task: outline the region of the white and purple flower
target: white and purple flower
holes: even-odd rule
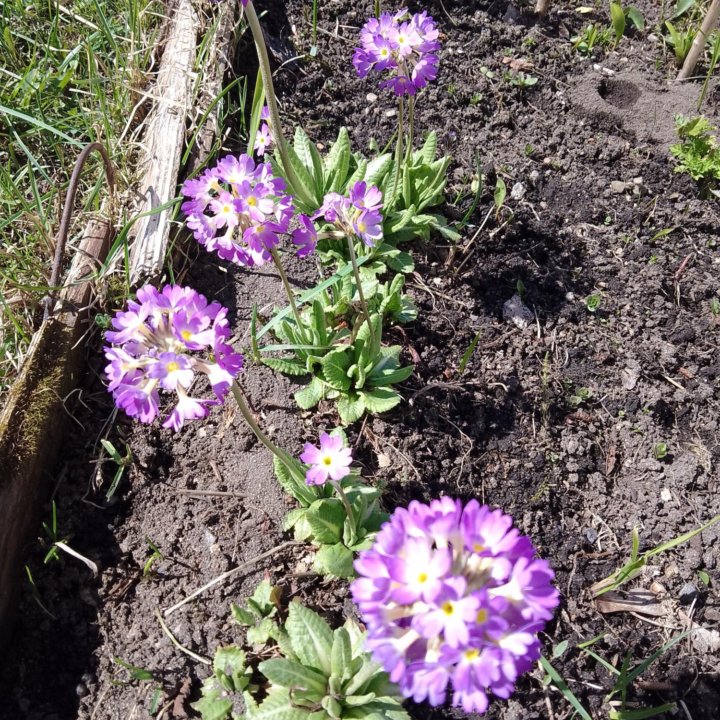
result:
[[[353,63],[360,77],[365,78],[372,69],[379,72],[387,70],[391,71],[391,76],[379,85],[384,88],[391,88],[396,95],[414,95],[428,83],[436,78],[439,61],[437,54],[440,48],[439,33],[432,18],[424,11],[410,16],[405,8],[394,14],[384,13],[378,18],[372,18],[366,22],[360,33],[361,47],[355,49]]]
[[[338,483],[350,474],[350,466],[352,462],[351,450],[345,447],[343,439],[340,435],[330,435],[322,432],[319,439],[319,447],[307,442],[299,459],[309,467],[306,474],[306,484],[311,485],[323,485],[329,480]]]
[[[270,251],[280,243],[282,235],[288,233],[294,210],[292,197],[285,194],[285,180],[274,177],[269,163],[256,164],[252,158],[244,154],[238,157],[227,156],[196,179],[187,180],[182,187],[183,194],[189,198],[181,207],[187,218],[187,224],[197,240],[209,251],[216,251],[220,257],[242,266],[260,266],[271,260]]]
[[[116,405],[130,416],[146,423],[152,422],[160,413],[160,390],[177,395],[177,403],[163,425],[178,431],[187,420],[206,416],[211,405],[220,404],[243,365],[243,357],[234,351],[227,341],[230,335],[226,309],[216,302],[209,303],[204,296],[187,287],[167,285],[160,291],[149,284],[137,290],[137,300],[129,300],[127,311],[118,311],[112,321],[113,330],[106,332],[106,339],[112,344],[106,348],[108,389],[113,394]],[[194,398],[189,394],[198,375],[207,375],[215,398]]]
[[[449,684],[452,689],[452,703],[468,712],[486,712],[490,694],[503,698],[509,697],[520,674],[528,670],[540,656],[540,643],[537,636],[559,603],[559,594],[552,584],[554,574],[546,560],[538,559],[532,542],[512,527],[512,518],[472,500],[466,505],[445,497],[426,505],[413,500],[407,509],[398,509],[381,529],[371,550],[361,552],[354,566],[359,576],[350,587],[368,630],[368,647],[406,697],[438,705],[445,702]]]
[[[322,204],[312,219],[322,218],[347,237],[359,237],[367,246],[373,246],[383,238],[382,194],[375,185],[369,186],[363,181],[352,184],[347,197],[335,192],[327,193]],[[295,231],[292,238],[296,244],[300,245],[304,242],[309,242],[312,224],[306,216],[299,216],[304,228]],[[315,243],[317,239],[317,232],[314,237]]]

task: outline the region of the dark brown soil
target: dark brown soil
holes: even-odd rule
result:
[[[637,664],[693,621],[711,629],[720,623],[720,526],[652,560],[649,570],[627,586],[650,590],[664,609],[663,616],[599,612],[588,588],[625,562],[637,526],[643,551],[695,528],[719,513],[720,405],[718,394],[720,319],[711,312],[710,300],[719,293],[718,202],[701,200],[695,182],[674,173],[668,150],[676,112],[692,113],[700,86],[668,87],[673,62],[645,32],[622,40],[616,50],[580,57],[568,41],[589,21],[563,4],[552,10],[545,24],[510,3],[426,3],[444,32],[441,77],[418,101],[418,133],[437,128],[443,151],[453,155],[445,213],[459,221],[472,203],[471,180],[480,166],[487,187],[454,248],[439,240],[411,247],[418,267],[408,286],[421,311],[416,324],[390,333],[416,363],[416,373],[402,388],[405,401],[395,412],[357,424],[349,434],[368,479],[386,485],[388,508],[445,494],[494,504],[513,514],[556,570],[564,605],[547,633],[546,652],[566,639],[570,649],[552,662],[595,719],[606,717],[613,678],[575,645],[604,634],[591,649],[618,667],[626,653]],[[157,621],[156,610],[171,606],[225,571],[285,541],[280,522],[289,506],[272,477],[270,461],[229,405],[179,433],[131,426],[118,416],[111,438],[120,448],[125,437],[136,458],[111,504],[103,500],[112,468],[103,465],[104,489],[95,484],[98,439],[112,408],[98,378],[93,379],[73,412],[79,423],[56,475],[59,530],[73,548],[101,565],[98,579],[69,556],[45,567],[41,548],[28,548],[35,589],[27,588],[15,639],[2,670],[3,701],[0,718],[145,718],[158,686],[167,717],[184,717],[208,669],[173,647]],[[327,145],[345,123],[357,147],[365,150],[371,137],[385,144],[393,132],[392,99],[355,75],[350,64],[352,48],[371,3],[321,2],[318,59],[288,62],[276,74],[287,117],[302,123],[315,140]],[[184,646],[204,657],[239,635],[229,618],[230,602],[242,599],[263,576],[339,617],[346,599],[346,587],[307,574],[309,550],[294,546],[207,592],[169,617],[168,628]],[[632,689],[630,700],[642,709],[678,699],[678,717],[707,720],[720,717],[718,651],[686,640],[660,658]],[[290,382],[264,368],[248,367],[243,380],[263,425],[292,453],[337,421],[330,406],[308,414],[294,408]],[[282,302],[279,283],[272,273],[230,270],[191,246],[192,269],[184,281],[227,304],[240,337],[245,334],[252,306]],[[490,719],[570,718],[572,711],[558,692],[543,687],[539,671],[521,680],[513,700],[491,704]],[[309,51],[308,2],[277,3],[263,19],[280,62]],[[538,85],[523,91],[503,79],[504,56],[529,60]],[[503,318],[503,307],[519,289],[534,319],[523,330]],[[149,670],[155,681],[135,682],[113,657]],[[492,194],[497,173],[509,189],[504,209],[494,212]],[[417,719],[455,717],[455,712],[422,707],[411,710]],[[144,574],[150,540],[164,555]],[[481,340],[461,375],[460,360],[479,331]],[[719,93],[712,88],[703,112],[715,117]],[[641,3],[649,28],[658,22],[658,9]],[[599,296],[600,309],[589,313],[585,298]],[[659,443],[667,444],[667,457],[655,458]],[[90,366],[99,373],[103,362],[93,354]]]

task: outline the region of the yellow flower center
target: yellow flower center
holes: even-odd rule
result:
[[[168,372],[173,372],[179,369],[179,363],[175,361],[172,361],[167,364],[166,368]]]
[[[488,617],[488,613],[486,609],[485,610],[484,608],[479,610],[477,614],[476,621],[479,624],[483,624],[487,621]]]
[[[428,576],[427,573],[421,572],[418,576],[418,582],[423,583],[424,583],[428,580]]]
[[[322,461],[324,465],[329,466],[332,464],[332,458],[329,456],[325,456]]]
[[[449,616],[453,615],[454,611],[454,605],[451,601],[447,601],[442,604],[441,608],[444,613],[448,616]]]
[[[231,211],[231,206],[227,204],[223,206],[223,213],[225,214],[229,214]]]
[[[464,655],[466,659],[470,661],[474,660],[479,657],[479,650],[475,649],[469,649],[464,652]]]
[[[472,547],[474,552],[479,553],[483,552],[485,550],[485,546],[479,543],[474,543]]]
[[[359,222],[358,224],[358,228],[360,231],[361,232],[365,232],[367,227],[365,223],[363,222]]]
[[[181,332],[181,336],[184,341],[189,341],[192,336],[192,335],[191,331],[187,330],[182,330]]]
[[[257,199],[253,196],[249,196],[247,200],[249,206],[253,207],[257,205]]]

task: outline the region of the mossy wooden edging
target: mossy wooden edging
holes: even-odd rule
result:
[[[0,649],[10,636],[17,597],[21,589],[23,564],[27,547],[40,525],[39,510],[46,491],[46,482],[55,462],[68,415],[63,402],[75,385],[82,363],[84,346],[79,342],[87,329],[87,306],[91,297],[92,284],[90,280],[107,253],[111,231],[110,222],[93,220],[88,224],[69,273],[65,291],[60,295],[60,310],[42,325],[34,338],[19,375],[11,389],[0,419]]]
[[[9,640],[17,600],[23,580],[23,565],[27,550],[40,524],[40,508],[47,492],[46,482],[55,462],[68,416],[64,400],[75,386],[82,367],[83,353],[79,341],[87,328],[87,308],[91,295],[91,283],[82,279],[91,277],[108,252],[112,227],[107,221],[90,221],[65,285],[69,289],[61,295],[61,308],[35,335],[22,369],[9,393],[7,402],[0,416],[0,649]],[[202,74],[205,80],[198,102],[192,108],[188,79],[196,54],[195,43],[200,41],[196,17],[188,0],[179,0],[179,13],[175,14],[169,41],[161,60],[163,81],[158,80],[155,97],[158,108],[148,123],[147,136],[158,138],[170,130],[178,147],[169,152],[149,151],[149,169],[141,186],[146,188],[151,208],[157,205],[159,187],[170,198],[179,170],[180,150],[187,134],[186,117],[193,110],[192,123],[205,116],[205,123],[198,133],[187,165],[195,169],[206,160],[218,135],[218,109],[213,103],[221,89],[223,76],[230,68],[237,37],[239,3],[221,7],[212,30],[213,34]],[[168,210],[138,233],[132,248],[134,284],[161,274],[169,236],[169,214]],[[167,82],[174,88],[172,100],[167,94]],[[164,102],[157,103],[157,92]]]

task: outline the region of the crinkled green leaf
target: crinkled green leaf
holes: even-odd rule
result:
[[[342,678],[346,668],[348,668],[352,659],[352,649],[350,637],[348,631],[345,627],[335,628],[334,633],[331,657],[331,672],[333,676]]]
[[[307,370],[305,365],[295,360],[280,358],[271,358],[262,358],[262,363],[274,370],[278,371],[284,374],[295,376],[307,375]]]
[[[337,407],[340,418],[343,425],[348,425],[358,420],[363,414],[365,410],[365,406],[362,397],[355,393],[341,396],[338,400]]]
[[[313,536],[316,541],[323,544],[334,544],[341,540],[346,513],[341,500],[330,498],[315,501],[306,511],[306,518],[313,532]]]
[[[325,356],[322,361],[323,376],[326,383],[335,389],[344,392],[348,391],[351,385],[351,381],[347,373],[352,361],[350,356],[346,351],[338,350],[330,353]]]
[[[313,567],[317,573],[333,577],[344,578],[354,577],[353,560],[353,553],[344,544],[339,543],[335,545],[323,545],[316,554]]]
[[[390,388],[378,387],[368,391],[360,391],[359,394],[363,399],[366,409],[370,412],[376,414],[386,412],[393,408],[401,402],[401,396],[394,390]]]
[[[258,668],[273,684],[293,690],[295,689],[306,690],[320,697],[324,694],[327,682],[325,677],[321,672],[301,663],[283,658],[275,658],[260,663]]]
[[[247,691],[243,696],[246,708],[246,720],[307,720],[310,715],[310,710],[294,707],[291,703],[289,691],[285,688],[275,687],[270,689],[269,694],[259,706]]]
[[[301,390],[295,392],[294,397],[296,402],[301,409],[309,409],[314,407],[323,399],[325,392],[323,382],[317,377],[313,377],[310,383]]]
[[[330,658],[333,640],[333,633],[326,621],[319,615],[300,603],[295,601],[290,604],[288,619],[284,625],[289,635],[294,649],[302,664],[322,671],[326,676],[330,676]]]

